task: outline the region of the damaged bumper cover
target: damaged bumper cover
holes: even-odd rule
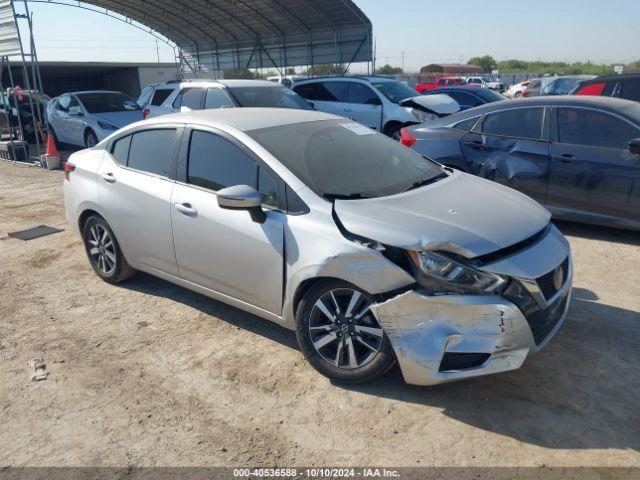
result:
[[[570,278],[544,313],[546,320],[553,322],[553,326],[542,342],[536,343],[528,320],[516,305],[499,296],[465,295],[453,295],[433,296],[419,290],[412,290],[373,306],[372,310],[383,327],[392,344],[405,381],[415,385],[431,385],[517,369],[521,366],[529,354],[538,351],[552,338],[564,322],[570,302],[571,284]]]

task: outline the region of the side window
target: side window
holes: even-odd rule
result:
[[[544,108],[518,108],[490,114],[484,121],[482,131],[483,134],[518,138],[533,139],[538,140],[542,138],[543,116]]]
[[[112,155],[120,165],[127,165],[130,144],[131,142],[131,135],[127,136],[117,140],[114,144],[111,150]]]
[[[619,96],[621,98],[635,101],[640,102],[640,79],[629,79],[622,82],[621,90]]]
[[[161,89],[157,88],[154,93],[151,100],[150,104],[154,106],[160,106],[169,96],[174,90],[172,89]]]
[[[274,175],[270,171],[263,167],[259,168],[258,181],[258,190],[262,196],[262,201],[263,205],[271,208],[284,210],[285,206],[281,198],[281,193],[282,191],[281,186],[282,182]]]
[[[58,110],[64,111],[68,111],[69,107],[69,103],[71,99],[72,98],[68,95],[62,95],[58,100],[56,105]]]
[[[630,140],[640,137],[640,130],[627,122],[611,115],[598,111],[582,109],[560,108],[558,114],[559,139],[561,143],[599,147],[626,149]]]
[[[202,109],[202,100],[204,93],[204,89],[200,88],[187,88],[180,92],[180,94],[176,98],[173,103],[173,107],[178,108],[184,106],[194,110]]]
[[[234,107],[233,103],[222,88],[207,88],[205,103],[204,108],[207,109],[212,109],[226,107]]]
[[[212,133],[200,131],[193,131],[189,149],[187,172],[187,182],[191,184],[206,188],[215,191],[228,187],[238,185],[246,185],[256,188],[256,162],[240,148],[224,138]]]
[[[462,92],[451,92],[447,94],[455,100],[458,104],[472,107],[477,106],[483,104],[480,100],[474,96],[470,94]]]
[[[311,83],[295,87],[294,91],[309,100],[321,101],[342,102],[345,96],[347,84],[349,83],[340,81],[331,81],[327,82],[323,82]]]
[[[463,120],[453,125],[453,128],[468,132],[471,131],[478,121],[479,117],[474,117],[469,119]]]
[[[127,165],[132,168],[143,171],[159,175],[168,177],[169,175],[172,148],[176,134],[176,129],[152,129],[134,133],[131,139]]]
[[[374,105],[378,105],[381,103],[379,98],[372,89],[363,84],[357,83],[350,83],[346,100],[349,103],[361,104]]]

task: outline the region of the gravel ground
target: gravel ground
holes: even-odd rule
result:
[[[142,273],[119,287],[105,284],[91,271],[80,242],[67,228],[62,207],[62,174],[0,161],[0,466],[300,466],[304,465],[475,466],[640,466],[640,234],[565,223],[559,225],[571,242],[575,260],[575,299],[565,326],[541,354],[530,358],[519,371],[429,388],[405,386],[397,368],[374,383],[350,389],[333,384],[308,367],[296,345],[294,334],[266,321]],[[7,237],[8,232],[42,224],[67,229],[61,233],[26,242]],[[41,359],[46,367],[35,372],[33,360]],[[48,374],[45,380],[31,381],[36,373]]]

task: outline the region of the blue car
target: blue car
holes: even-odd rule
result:
[[[547,207],[556,218],[640,230],[640,103],[614,98],[570,96],[547,97],[497,102],[464,111],[434,122],[402,129],[402,143],[444,165],[495,181],[525,193]]]
[[[489,88],[475,87],[462,87],[449,87],[441,88],[425,91],[422,95],[446,94],[459,104],[462,111],[485,104],[500,101],[507,100],[507,97]]]

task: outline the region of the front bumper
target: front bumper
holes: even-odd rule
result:
[[[529,354],[537,351],[544,347],[560,328],[566,318],[571,296],[571,278],[569,277],[547,308],[536,313],[537,317],[528,320],[517,306],[504,298],[496,296],[462,295],[431,296],[418,290],[412,290],[381,303],[372,306],[373,313],[383,327],[394,349],[404,378],[407,383],[417,385],[431,385],[517,369],[521,366]],[[469,368],[451,369],[457,363],[444,361],[452,358],[465,359],[480,359],[481,363]],[[536,344],[532,330],[538,326],[537,322],[543,322],[547,330],[544,338]]]

